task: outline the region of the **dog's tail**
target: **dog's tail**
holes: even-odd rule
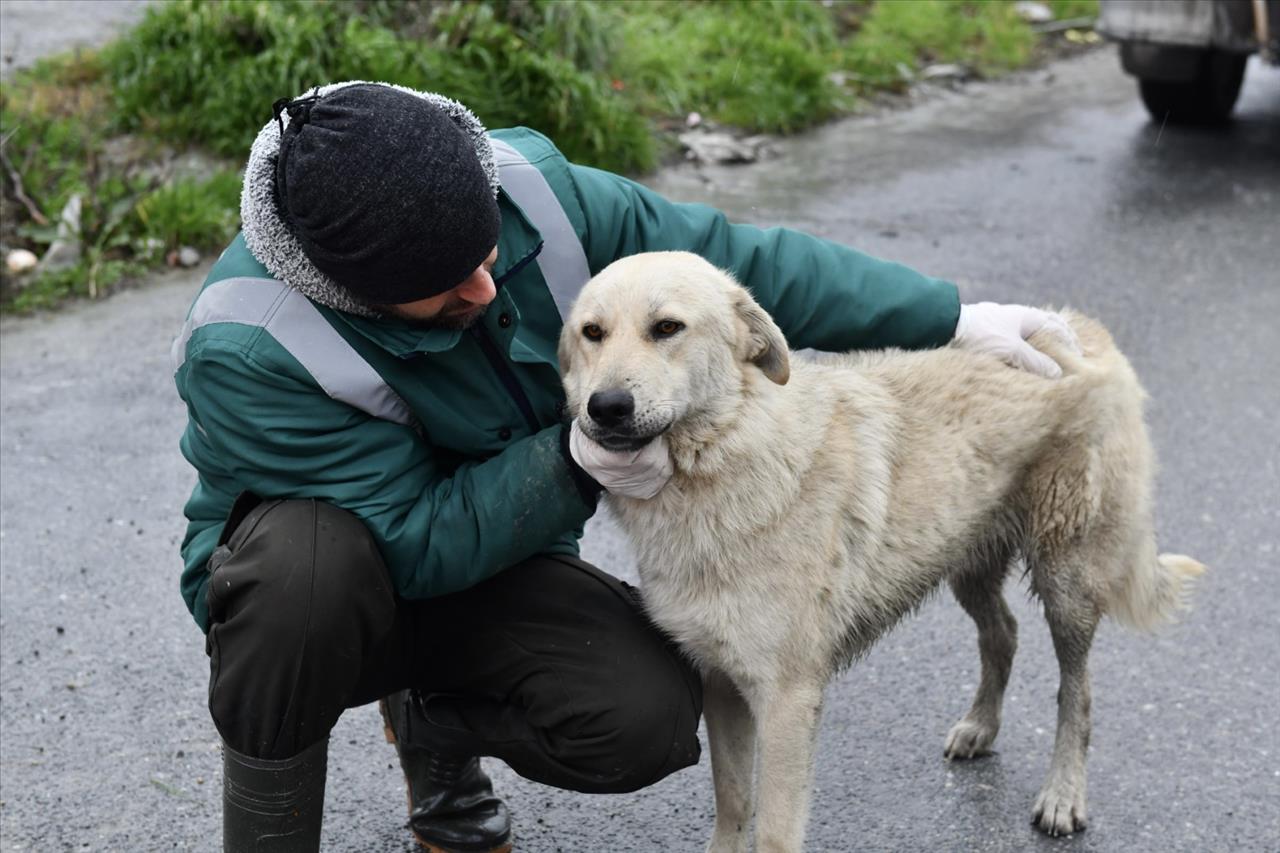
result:
[[[1169,553],[1156,555],[1153,543],[1146,556],[1124,580],[1108,609],[1111,616],[1121,623],[1133,628],[1148,631],[1173,620],[1178,610],[1187,610],[1190,606],[1190,595],[1196,579],[1206,571],[1206,567],[1189,556]]]

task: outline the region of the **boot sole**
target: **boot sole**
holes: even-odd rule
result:
[[[455,848],[445,848],[426,841],[422,839],[415,834],[414,837],[419,846],[430,853],[464,853]],[[465,853],[511,853],[513,848],[511,842],[501,846],[484,851],[466,851]]]
[[[508,841],[496,847],[479,850],[462,851],[456,848],[442,847],[421,837],[411,829],[411,833],[417,844],[429,853],[511,853],[513,846],[512,842]],[[412,813],[412,797],[408,794],[407,799],[410,813]]]

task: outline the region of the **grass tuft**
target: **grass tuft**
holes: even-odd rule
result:
[[[296,0],[234,0],[217,4],[182,0],[151,9],[140,25],[105,56],[115,84],[115,103],[124,127],[207,148],[226,156],[244,156],[256,132],[271,118],[271,102],[329,82],[358,79],[392,83],[438,92],[467,104],[490,126],[524,123],[535,127],[562,142],[566,153],[608,169],[635,170],[654,166],[654,149],[648,126],[592,67],[609,53],[606,6],[593,4],[525,3],[364,4],[365,15],[351,15],[350,4]],[[418,38],[403,38],[387,26],[399,21],[417,28]]]
[[[132,212],[137,225],[132,230],[135,239],[154,252],[169,252],[185,246],[200,247],[220,247],[234,236],[239,226],[239,200],[242,181],[237,172],[219,172],[209,179],[180,178],[160,187],[142,197],[134,206]]]
[[[100,52],[78,52],[46,60],[10,80],[0,92],[0,135],[5,163],[0,245],[43,253],[56,237],[58,217],[70,198],[80,197],[82,258],[73,269],[15,280],[0,270],[0,310],[34,310],[76,295],[100,296],[122,277],[160,262],[181,245],[216,249],[238,228],[239,177],[232,168],[214,165],[203,178],[181,177],[155,163],[172,159],[171,146],[212,153],[241,164],[257,131],[271,118],[271,102],[332,81],[360,79],[395,83],[448,95],[468,105],[488,127],[526,125],[546,133],[574,161],[625,173],[649,171],[674,147],[674,134],[689,113],[748,132],[793,133],[855,109],[859,96],[904,88],[927,63],[953,61],[988,76],[1024,65],[1034,57],[1039,38],[1006,0],[718,0],[709,3],[672,0],[228,0],[173,0],[151,6],[136,28]],[[1096,0],[1047,0],[1058,19],[1096,15]]]

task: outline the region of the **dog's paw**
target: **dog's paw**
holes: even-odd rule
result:
[[[713,834],[706,848],[706,853],[749,853],[748,837],[745,831],[731,832],[722,832],[717,829]]]
[[[1043,832],[1053,837],[1068,835],[1084,830],[1087,826],[1085,796],[1083,787],[1051,779],[1040,793],[1033,809],[1032,823]]]
[[[946,759],[967,759],[987,754],[998,733],[1000,723],[988,719],[967,715],[952,727],[946,739],[944,747],[944,755]]]

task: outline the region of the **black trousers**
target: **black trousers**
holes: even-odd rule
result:
[[[523,562],[464,592],[412,602],[395,596],[375,542],[358,518],[329,504],[310,500],[264,501],[244,495],[233,510],[220,546],[210,561],[208,650],[211,660],[209,708],[222,738],[235,751],[265,759],[288,759],[327,736],[343,711],[410,687],[424,695],[428,744],[455,754],[496,756],[523,776],[552,786],[586,792],[621,792],[639,789],[698,761],[702,684],[686,660],[643,615],[634,589],[579,559],[544,555]]]

